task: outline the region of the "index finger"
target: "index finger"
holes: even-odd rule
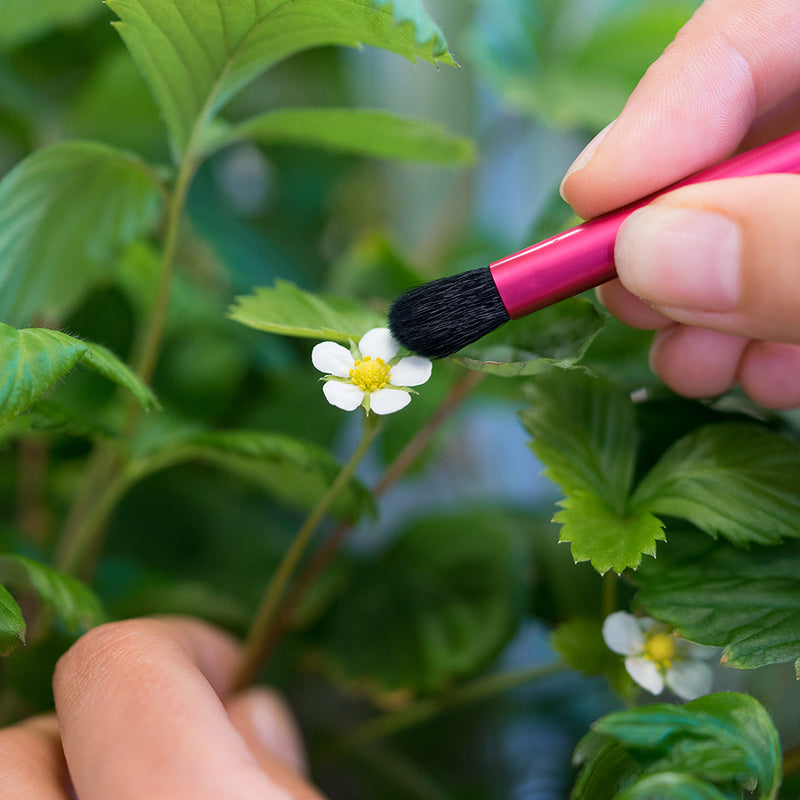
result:
[[[563,194],[580,216],[589,218],[634,201],[733,154],[756,119],[774,109],[800,89],[800,20],[796,0],[706,0],[642,79],[617,119],[579,156],[561,187]]]
[[[239,654],[233,641],[216,629],[193,620],[156,619],[114,623],[89,631],[59,662],[54,679],[54,691],[64,751],[78,798],[82,800],[138,800],[144,796],[153,800],[320,800],[319,795],[278,760],[264,770],[230,721],[220,696],[228,691]]]

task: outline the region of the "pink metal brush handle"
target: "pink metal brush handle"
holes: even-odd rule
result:
[[[800,130],[721,162],[620,209],[595,218],[491,264],[490,269],[498,291],[510,317],[515,319],[602,284],[616,277],[614,261],[614,245],[617,233],[623,221],[635,210],[650,203],[653,199],[681,186],[719,179],[775,173],[800,173]]]

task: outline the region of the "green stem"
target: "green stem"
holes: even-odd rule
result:
[[[235,682],[235,688],[243,688],[254,681],[263,662],[273,620],[285,591],[319,524],[330,509],[339,494],[346,486],[380,430],[380,422],[373,416],[365,415],[361,438],[349,461],[343,466],[336,478],[303,523],[269,583],[253,621],[245,643],[245,652]]]
[[[618,576],[613,572],[609,571],[602,577],[602,612],[604,618],[615,612],[618,608],[617,600]]]
[[[784,776],[800,772],[800,746],[796,746],[784,752],[783,757],[783,772]]]
[[[343,738],[337,746],[336,750],[352,750],[412,727],[426,721],[447,710],[480,701],[517,687],[541,680],[568,670],[568,666],[561,661],[548,664],[533,666],[514,671],[495,673],[481,677],[457,687],[439,698],[420,700],[401,710],[378,717],[362,725]]]
[[[154,375],[163,340],[167,319],[182,217],[184,212],[189,187],[196,168],[196,163],[191,153],[187,152],[181,164],[168,204],[160,275],[149,323],[146,329],[135,366],[136,373],[145,383],[150,384]],[[131,439],[143,409],[138,404],[132,403],[123,429],[125,439]]]

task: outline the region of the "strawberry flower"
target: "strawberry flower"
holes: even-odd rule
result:
[[[411,400],[411,387],[421,385],[429,379],[432,368],[431,360],[417,356],[399,357],[400,345],[392,336],[388,328],[375,328],[366,332],[357,345],[352,344],[350,349],[332,341],[320,342],[312,349],[312,364],[324,374],[323,393],[330,404],[345,411],[351,411],[361,406],[367,412],[383,415],[393,413],[405,407]]]
[[[652,694],[659,695],[666,686],[676,695],[686,700],[692,700],[711,691],[712,676],[711,667],[704,661],[715,649],[691,643],[678,637],[654,619],[647,617],[637,617],[624,611],[617,611],[604,620],[602,632],[606,645],[614,652],[625,656],[625,668],[635,682]]]

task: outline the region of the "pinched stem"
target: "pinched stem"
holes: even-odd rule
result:
[[[253,621],[245,643],[245,651],[235,681],[235,688],[243,688],[254,681],[263,663],[269,644],[272,625],[287,587],[307,549],[319,524],[330,509],[341,491],[346,487],[381,428],[381,423],[375,416],[365,414],[361,438],[349,461],[344,465],[335,479],[310,513],[297,533],[269,583]]]

